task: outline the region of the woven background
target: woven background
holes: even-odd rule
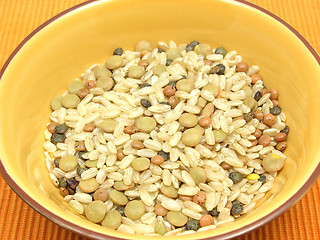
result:
[[[0,66],[2,66],[13,50],[28,34],[42,23],[60,12],[74,5],[84,2],[84,0],[0,0]],[[33,239],[42,240],[46,239],[55,240],[85,240],[87,239],[62,228],[43,217],[32,209],[15,194],[0,175],[0,240],[15,239],[20,239],[29,240]],[[320,178],[315,184],[299,202],[283,215],[270,223],[259,229],[241,237],[237,240],[263,240],[306,239],[310,240],[315,239],[320,239]],[[320,0],[248,0],[274,13],[286,21],[294,27],[309,41],[316,51],[320,53]]]

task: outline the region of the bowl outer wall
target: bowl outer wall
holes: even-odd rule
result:
[[[1,117],[2,123],[8,123],[6,116],[13,116],[13,118],[17,120],[21,119],[21,115],[31,119],[32,123],[37,122],[33,119],[39,118],[44,120],[37,123],[31,130],[37,130],[42,129],[36,135],[23,133],[24,129],[26,126],[30,128],[27,123],[15,124],[15,131],[10,137],[10,132],[13,128],[12,125],[2,125],[1,137],[2,143],[0,151],[2,160],[2,164],[6,167],[2,167],[1,173],[17,193],[27,202],[41,213],[50,219],[69,229],[76,228],[75,230],[79,233],[79,229],[75,226],[70,225],[66,226],[64,222],[60,222],[60,218],[53,215],[46,210],[42,209],[45,204],[47,199],[43,199],[40,201],[43,205],[39,205],[33,200],[38,198],[36,193],[43,193],[39,189],[50,186],[48,183],[41,182],[41,174],[45,175],[48,173],[40,171],[45,169],[44,162],[40,156],[41,152],[42,130],[47,118],[49,114],[49,110],[48,108],[50,99],[47,96],[57,95],[62,93],[61,90],[66,88],[68,82],[72,81],[76,77],[88,67],[88,61],[91,63],[95,63],[97,59],[102,61],[105,56],[109,54],[114,47],[118,46],[116,42],[111,42],[102,54],[94,52],[90,57],[90,59],[82,59],[77,62],[76,66],[68,66],[68,68],[60,73],[59,77],[62,80],[58,83],[55,82],[56,86],[48,91],[39,92],[39,94],[35,100],[42,99],[46,99],[43,101],[38,101],[42,103],[37,103],[37,108],[23,113],[17,111],[17,109],[27,109],[23,102],[19,101],[14,105],[10,105],[10,99],[12,103],[14,99],[19,99],[17,96],[21,97],[20,99],[30,99],[30,94],[22,92],[20,90],[17,86],[24,80],[22,75],[16,74],[17,70],[14,66],[24,66],[20,63],[25,60],[25,68],[29,67],[35,64],[40,57],[36,56],[32,59],[25,58],[27,56],[31,56],[32,50],[36,50],[39,42],[45,43],[45,40],[51,39],[48,38],[56,35],[50,35],[49,30],[59,31],[66,25],[59,18],[69,11],[60,14],[53,19],[57,19],[55,22],[47,26],[52,20],[46,23],[33,32],[14,52],[9,59],[0,73],[2,79],[1,86],[1,97],[8,97],[8,106],[1,107],[1,109],[5,109],[5,116],[2,111]],[[281,103],[284,102],[283,105],[286,113],[289,112],[288,119],[289,125],[301,127],[300,129],[310,132],[310,126],[316,123],[315,119],[308,119],[307,115],[316,117],[316,113],[312,112],[313,115],[310,115],[313,108],[311,107],[319,103],[319,99],[312,99],[315,95],[310,86],[306,86],[306,89],[300,89],[298,84],[298,89],[293,83],[290,89],[292,91],[285,92],[283,87],[279,82],[279,89],[281,96]],[[291,196],[290,200],[288,200],[286,204],[277,209],[276,213],[267,215],[266,217],[258,222],[254,225],[249,225],[239,230],[245,231],[263,224],[277,216],[285,210],[302,195],[315,179],[319,171],[319,166],[314,170],[318,163],[315,161],[310,163],[306,160],[306,169],[301,169],[300,175],[304,175],[297,180],[283,173],[280,179],[286,182],[296,183],[297,188],[301,187],[299,191],[295,194],[293,189],[287,189],[288,197]],[[256,56],[246,49],[248,46],[241,40],[236,43],[238,44],[231,44],[230,36],[222,36],[221,38],[226,40],[225,45],[231,47],[232,45],[233,49],[239,50],[240,54],[246,59],[247,56],[249,64],[257,64],[266,68],[262,68],[261,73],[270,78],[279,75],[286,81],[286,75],[281,74],[281,69],[274,69],[274,66],[266,61]],[[210,27],[217,27],[213,24],[195,32],[198,34],[192,33],[186,36],[180,33],[180,37],[175,35],[175,29],[169,29],[169,33],[161,35],[162,28],[156,30],[154,34],[159,34],[150,39],[154,43],[155,39],[159,39],[167,41],[171,39],[171,36],[177,36],[173,39],[178,42],[189,41],[194,40],[197,35],[199,40],[206,41],[214,46],[217,45],[222,44],[221,40],[217,39],[207,41],[205,37],[209,34],[217,35],[214,31],[210,33]],[[312,159],[319,155],[319,151],[312,151],[315,154],[310,155],[310,149],[315,150],[316,146],[316,143],[312,143],[310,139],[303,138],[298,134],[293,135],[300,137],[301,141],[295,140],[292,139],[292,143],[298,143],[292,145],[296,146],[299,143],[303,143],[305,142],[310,145],[303,148],[292,149],[289,145],[288,151],[288,155],[292,156],[290,159],[290,167],[297,167],[294,172],[297,173],[297,169],[301,166],[301,161],[312,157]],[[278,49],[276,44],[271,42],[270,45],[274,44],[274,49],[278,51],[280,55],[283,53],[295,55],[308,49],[315,59],[303,58],[309,66],[306,66],[306,70],[318,67],[319,58],[311,47],[304,38],[288,25],[285,25],[302,40],[303,44],[301,42],[297,43],[298,39],[290,41],[288,41],[288,44],[297,47],[297,53],[287,52],[281,49]],[[218,4],[214,7],[223,7],[224,4],[231,4],[229,9],[233,10],[231,6],[235,7],[237,6],[242,11],[252,13],[250,16],[255,16],[259,18],[267,19],[267,17],[257,11],[253,13],[251,8],[241,4],[238,6],[238,2],[220,1],[211,1],[210,4]],[[18,145],[17,151],[13,154],[15,147],[9,147],[5,148],[5,142],[15,143],[16,136],[20,139],[29,139],[25,136],[35,136],[36,141],[31,142],[29,146],[24,146]],[[137,34],[130,32],[134,37],[128,42],[126,38],[121,40],[124,41],[120,45],[130,49],[133,43],[144,37],[148,39],[147,35],[140,37],[141,32],[137,31],[140,29],[134,29]],[[11,157],[13,156],[22,160],[19,164],[21,168],[30,167],[36,169],[34,172],[30,170],[27,174],[20,172],[16,169],[17,166],[7,162],[6,159],[15,159]],[[46,67],[48,68],[43,74],[39,76],[33,76],[36,78],[47,77],[51,72],[54,73],[54,69],[59,66],[59,57],[52,60],[56,60],[58,66],[48,66],[42,65],[42,67]],[[114,3],[116,1],[110,1],[103,3],[101,2],[92,3],[91,9],[100,4],[112,9],[120,9],[118,5]],[[72,22],[72,18],[76,12],[80,15],[82,10],[75,7],[69,15],[65,15],[64,19],[69,21],[69,26],[74,26],[75,22]],[[306,116],[301,119],[297,118],[298,114],[293,112],[291,114],[291,109],[286,109],[287,106],[297,106],[298,109],[306,113]],[[289,92],[296,96],[304,96],[301,92],[303,90],[308,90],[304,91],[309,94],[303,102],[295,102],[295,99],[291,99]],[[274,31],[280,34],[280,31],[285,31],[283,26],[278,25],[276,26],[272,26],[279,23],[270,20],[271,21],[270,26],[275,27]],[[4,89],[9,89],[16,86],[12,92],[12,99],[5,94]],[[282,200],[278,200],[278,205],[274,204],[270,209],[275,209],[281,205],[284,198],[282,195]],[[183,25],[178,25],[181,23],[176,23],[177,27],[181,27],[186,31],[190,30],[195,26],[182,27]],[[179,6],[178,1],[171,2],[163,1],[163,4],[173,4],[170,6]],[[40,160],[42,165],[41,168],[37,169],[39,162],[32,162],[33,157]],[[241,231],[237,233],[231,232],[227,235],[222,237],[235,236],[241,233]],[[55,196],[54,189],[52,189],[52,192],[46,192],[47,196],[51,197]],[[185,8],[192,6],[192,1],[185,1],[184,4],[186,4]],[[20,78],[14,83],[10,82],[14,76],[18,76]],[[148,6],[155,6],[160,7],[157,3],[150,1]],[[232,19],[232,14],[230,14],[229,24],[232,25],[236,18]],[[314,74],[310,74],[311,80],[315,78],[312,76],[318,74],[319,70],[317,68]],[[268,68],[274,70],[278,74],[273,74],[267,71]],[[200,7],[191,10],[193,11],[200,10],[204,11],[204,7]],[[311,106],[305,106],[309,103],[310,99],[315,100]],[[41,112],[41,116],[37,115],[39,110],[43,108],[47,110]],[[122,1],[122,4],[134,4],[129,1]],[[203,234],[199,234],[198,237],[207,237],[210,235]],[[277,85],[276,81],[272,81],[268,80],[272,83],[271,86]],[[20,186],[24,186],[22,188],[11,185],[16,183]],[[32,189],[33,186],[39,187],[38,192],[33,192],[38,190],[36,189]],[[59,201],[56,198],[53,202],[59,205]],[[23,156],[23,152],[29,152],[28,156]],[[308,126],[303,127],[301,122],[305,122]],[[288,36],[293,34],[288,31],[288,33],[283,34]],[[294,156],[298,156],[302,159],[293,159]],[[229,23],[224,23],[223,27],[227,27]],[[218,229],[213,232],[218,233],[222,229]],[[4,103],[5,98],[1,98],[1,103]],[[76,222],[80,221],[77,216],[71,219],[78,219]],[[270,196],[269,199],[273,198],[276,199],[280,194],[276,197]],[[289,65],[288,68],[293,70],[293,66]],[[207,1],[199,1],[202,3],[210,3]],[[90,32],[91,36],[97,33],[95,32]],[[37,90],[41,90],[43,86],[39,86]],[[30,183],[29,177],[34,177]],[[29,184],[31,183],[31,186],[26,186],[25,182]],[[30,84],[36,84],[35,82],[29,81]],[[55,209],[54,206],[50,206],[51,210]],[[40,31],[36,36],[32,35]],[[20,49],[24,44],[26,44],[24,48]],[[298,120],[297,124],[292,120]],[[10,149],[11,153],[8,153],[7,149]],[[236,225],[241,221],[237,221],[234,225]],[[289,101],[292,101],[296,104],[289,103]],[[73,52],[76,56],[76,49]],[[299,72],[294,73],[299,76]],[[190,9],[186,12],[191,13]],[[268,84],[267,77],[265,82]],[[249,4],[248,6],[253,6],[253,4]],[[32,87],[37,87],[36,85],[32,85]],[[48,51],[49,46],[45,49]],[[32,36],[32,38],[28,43],[28,41]],[[94,47],[89,45],[86,47]],[[291,76],[289,72],[287,76]],[[281,180],[279,185],[281,188]],[[27,59],[31,62],[26,62]],[[261,61],[261,64],[256,63]],[[31,77],[31,75],[26,77],[24,78]],[[276,16],[275,18],[280,21]],[[136,4],[140,1],[136,1]],[[236,14],[236,11],[232,13]],[[279,56],[280,59],[283,56]],[[26,164],[22,161],[26,161]],[[12,182],[10,183],[10,177]],[[48,216],[49,213],[52,216]],[[118,234],[116,231],[114,234]],[[72,52],[72,49],[69,51]]]

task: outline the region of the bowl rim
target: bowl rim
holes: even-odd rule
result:
[[[11,177],[6,170],[1,159],[0,160],[0,173],[6,182],[16,194],[34,210],[49,220],[66,229],[86,237],[94,239],[123,239],[113,236],[107,235],[87,229],[68,221],[52,212],[48,210],[37,202],[24,191]],[[212,237],[203,239],[229,239],[243,235],[263,226],[280,216],[296,203],[304,195],[317,179],[320,174],[320,161],[307,180],[297,192],[293,196],[272,212],[252,223],[235,230]],[[36,34],[48,25],[67,14],[89,4],[100,1],[102,0],[89,0],[71,7],[61,12],[44,22],[23,39],[10,55],[4,64],[0,71],[0,81],[9,64],[15,56],[26,43]],[[320,57],[308,41],[293,27],[288,23],[273,13],[253,3],[243,0],[222,0],[225,1],[239,3],[253,8],[273,18],[289,30],[300,40],[313,56],[320,66]]]

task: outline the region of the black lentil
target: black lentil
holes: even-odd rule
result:
[[[173,61],[174,60],[168,59],[167,58],[166,65],[167,66],[169,66]]]
[[[237,201],[235,204],[234,202],[230,212],[232,215],[236,215],[241,213],[243,209],[243,205],[239,202]]]
[[[63,143],[65,141],[66,137],[64,134],[54,133],[53,133],[51,137],[51,142],[55,144],[59,143]]]
[[[188,230],[192,230],[197,231],[200,227],[200,222],[197,220],[190,218],[187,223],[186,225],[186,229]]]
[[[60,134],[64,133],[68,130],[68,126],[64,124],[60,124],[56,126],[55,129],[55,133],[60,133]]]
[[[257,91],[254,95],[254,99],[257,101],[259,101],[261,99],[262,95],[260,91]]]
[[[260,178],[258,179],[261,183],[262,182],[263,185],[266,180],[266,176],[262,174],[259,174]]]
[[[168,102],[164,101],[163,101],[159,103],[162,104],[168,105]]]
[[[254,115],[254,113],[252,112],[248,112],[250,113],[245,113],[244,116],[245,121],[248,122],[253,119]]]
[[[190,44],[195,47],[196,46],[200,44],[198,41],[192,41]]]
[[[75,190],[69,187],[69,186],[65,189],[67,189],[70,195],[74,195],[75,194]]]
[[[274,115],[279,115],[280,114],[282,110],[281,107],[277,106],[270,108],[270,113]]]
[[[222,64],[219,64],[215,65],[215,66],[211,68],[210,73],[212,74],[216,74],[220,75],[224,74],[225,70],[225,66]]]
[[[185,52],[193,51],[194,50],[194,46],[190,44],[188,44],[185,49],[187,51]]]
[[[82,176],[81,175],[84,171],[89,170],[87,169],[89,168],[84,165],[78,165],[77,168],[77,172],[78,176]]]
[[[161,48],[158,48],[158,53],[161,53],[165,51]]]
[[[143,107],[148,108],[152,106],[150,105],[152,105],[150,101],[146,99],[141,99],[140,102]]]
[[[279,132],[284,133],[288,135],[289,131],[289,127],[286,125],[284,129]]]
[[[123,49],[121,48],[116,48],[113,53],[113,55],[117,55],[121,56],[123,53]]]
[[[59,168],[59,164],[61,157],[57,157],[59,158],[55,158],[54,161],[54,166],[57,168]]]
[[[85,160],[85,157],[84,159],[83,154],[87,153],[84,151],[79,151],[78,154],[79,158],[83,160]]]
[[[219,54],[223,55],[224,58],[227,53],[226,49],[222,47],[219,47],[215,50],[215,54]]]
[[[65,177],[61,177],[60,179],[59,177],[59,187],[66,188],[68,185]]]
[[[119,212],[121,215],[121,216],[126,217],[124,211],[124,207],[122,207],[118,206],[118,208],[117,206],[115,210]]]
[[[140,89],[146,87],[150,87],[151,85],[147,83],[141,83],[143,84],[139,85]]]
[[[67,182],[69,187],[73,189],[76,189],[77,185],[78,187],[79,182],[74,178],[67,178],[66,180]]]
[[[211,216],[218,217],[219,213],[217,210],[217,207],[215,207],[215,208],[208,212]]]
[[[234,182],[232,183],[237,183],[241,181],[243,177],[243,175],[241,173],[237,172],[232,172],[229,174],[229,178]]]
[[[161,150],[161,151],[158,152],[158,155],[162,156],[165,160],[168,160],[170,156],[170,153],[165,152]]]

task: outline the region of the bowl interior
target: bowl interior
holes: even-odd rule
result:
[[[25,44],[11,61],[1,78],[0,87],[0,158],[10,178],[32,199],[51,212],[73,224],[68,227],[79,231],[86,229],[116,237],[140,239],[148,238],[136,235],[128,235],[93,224],[73,213],[52,184],[45,166],[42,144],[44,140],[43,133],[50,114],[50,101],[52,97],[62,94],[70,83],[89,67],[94,64],[103,62],[110,55],[116,47],[133,50],[135,43],[142,39],[149,40],[155,46],[158,41],[182,43],[196,40],[215,46],[224,46],[228,51],[237,50],[249,65],[258,65],[267,88],[273,87],[279,89],[281,106],[287,116],[287,123],[291,128],[288,141],[286,165],[280,173],[273,187],[258,208],[231,224],[220,227],[213,231],[198,233],[196,238],[202,238],[216,236],[240,229],[248,230],[255,227],[251,224],[267,215],[268,220],[278,214],[276,210],[295,194],[310,177],[319,163],[319,126],[317,122],[320,114],[316,107],[320,104],[318,90],[320,86],[320,70],[319,65],[307,48],[294,34],[276,20],[253,8],[235,1],[217,0],[184,0],[143,1],[112,0],[94,2],[70,12],[42,29]],[[60,218],[52,217],[57,223]],[[41,207],[33,206],[41,212]],[[194,239],[194,235],[184,238]],[[255,225],[259,226],[264,222],[260,222]]]

